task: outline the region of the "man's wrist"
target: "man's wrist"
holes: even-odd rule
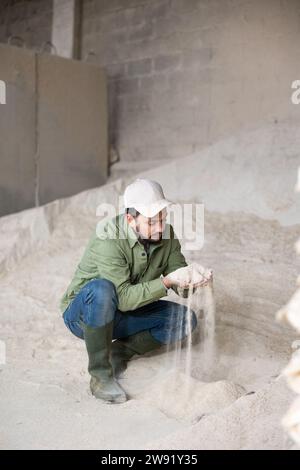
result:
[[[161,280],[165,287],[167,291],[168,291],[168,290],[170,287],[167,281],[166,282],[166,278],[161,274],[160,276]]]

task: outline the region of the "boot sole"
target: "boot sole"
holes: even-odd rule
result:
[[[124,403],[129,400],[128,399],[126,396],[122,396],[109,399],[109,398],[104,396],[96,395],[92,393],[93,396],[97,399],[101,400],[106,403],[109,404],[119,404]]]
[[[107,403],[115,404],[119,403],[123,403],[127,401],[128,399],[124,390],[119,386],[118,385],[118,390],[115,391],[115,393],[111,393],[106,390],[105,392],[105,384],[102,391],[100,386],[98,389],[96,379],[92,377],[90,381],[90,390],[92,394],[96,399],[100,399]]]

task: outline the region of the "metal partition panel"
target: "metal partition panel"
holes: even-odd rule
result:
[[[61,58],[56,56],[36,54],[27,50],[7,45],[0,45],[0,78],[6,85],[6,104],[0,104],[0,216],[49,202],[55,199],[72,195],[86,189],[101,185],[106,182],[108,173],[107,97],[106,78],[103,70],[95,65]]]
[[[35,162],[36,142],[35,138],[36,120],[35,108],[36,104],[35,97],[35,56],[32,52],[12,46],[0,45],[0,79],[6,83],[6,104],[0,104],[0,216],[35,206]]]
[[[104,72],[101,68],[93,65],[49,55],[37,55],[38,69],[38,121],[39,161],[39,203],[42,204],[57,198],[68,196],[89,188],[101,185],[106,182],[108,171],[107,117],[107,103],[106,80]]]

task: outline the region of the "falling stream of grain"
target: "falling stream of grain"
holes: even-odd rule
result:
[[[203,364],[203,374],[207,377],[213,366],[215,355],[215,308],[213,282],[211,280],[206,287],[200,287],[194,292],[189,288],[187,302],[187,320],[185,326],[186,339],[184,349],[181,341],[177,341],[172,352],[172,363],[168,371],[174,371],[170,375],[171,380],[168,386],[168,390],[162,390],[159,399],[163,402],[171,391],[176,389],[176,385],[179,375],[184,378],[184,389],[181,395],[181,400],[188,401],[192,392],[191,388],[192,352],[193,346],[192,323],[192,310],[196,314],[198,322],[197,329],[201,339],[200,349],[197,349],[197,360]],[[203,313],[203,318],[199,318],[202,311]],[[182,359],[183,353],[185,354],[183,362]],[[180,330],[184,327],[181,323]],[[183,316],[180,321],[183,322]],[[168,348],[170,351],[171,345]],[[180,289],[178,289],[181,295]]]

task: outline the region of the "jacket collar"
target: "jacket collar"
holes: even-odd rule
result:
[[[125,237],[128,241],[131,248],[138,242],[138,238],[136,233],[133,229],[128,223],[124,212],[122,215],[121,213],[122,226],[125,236]]]

